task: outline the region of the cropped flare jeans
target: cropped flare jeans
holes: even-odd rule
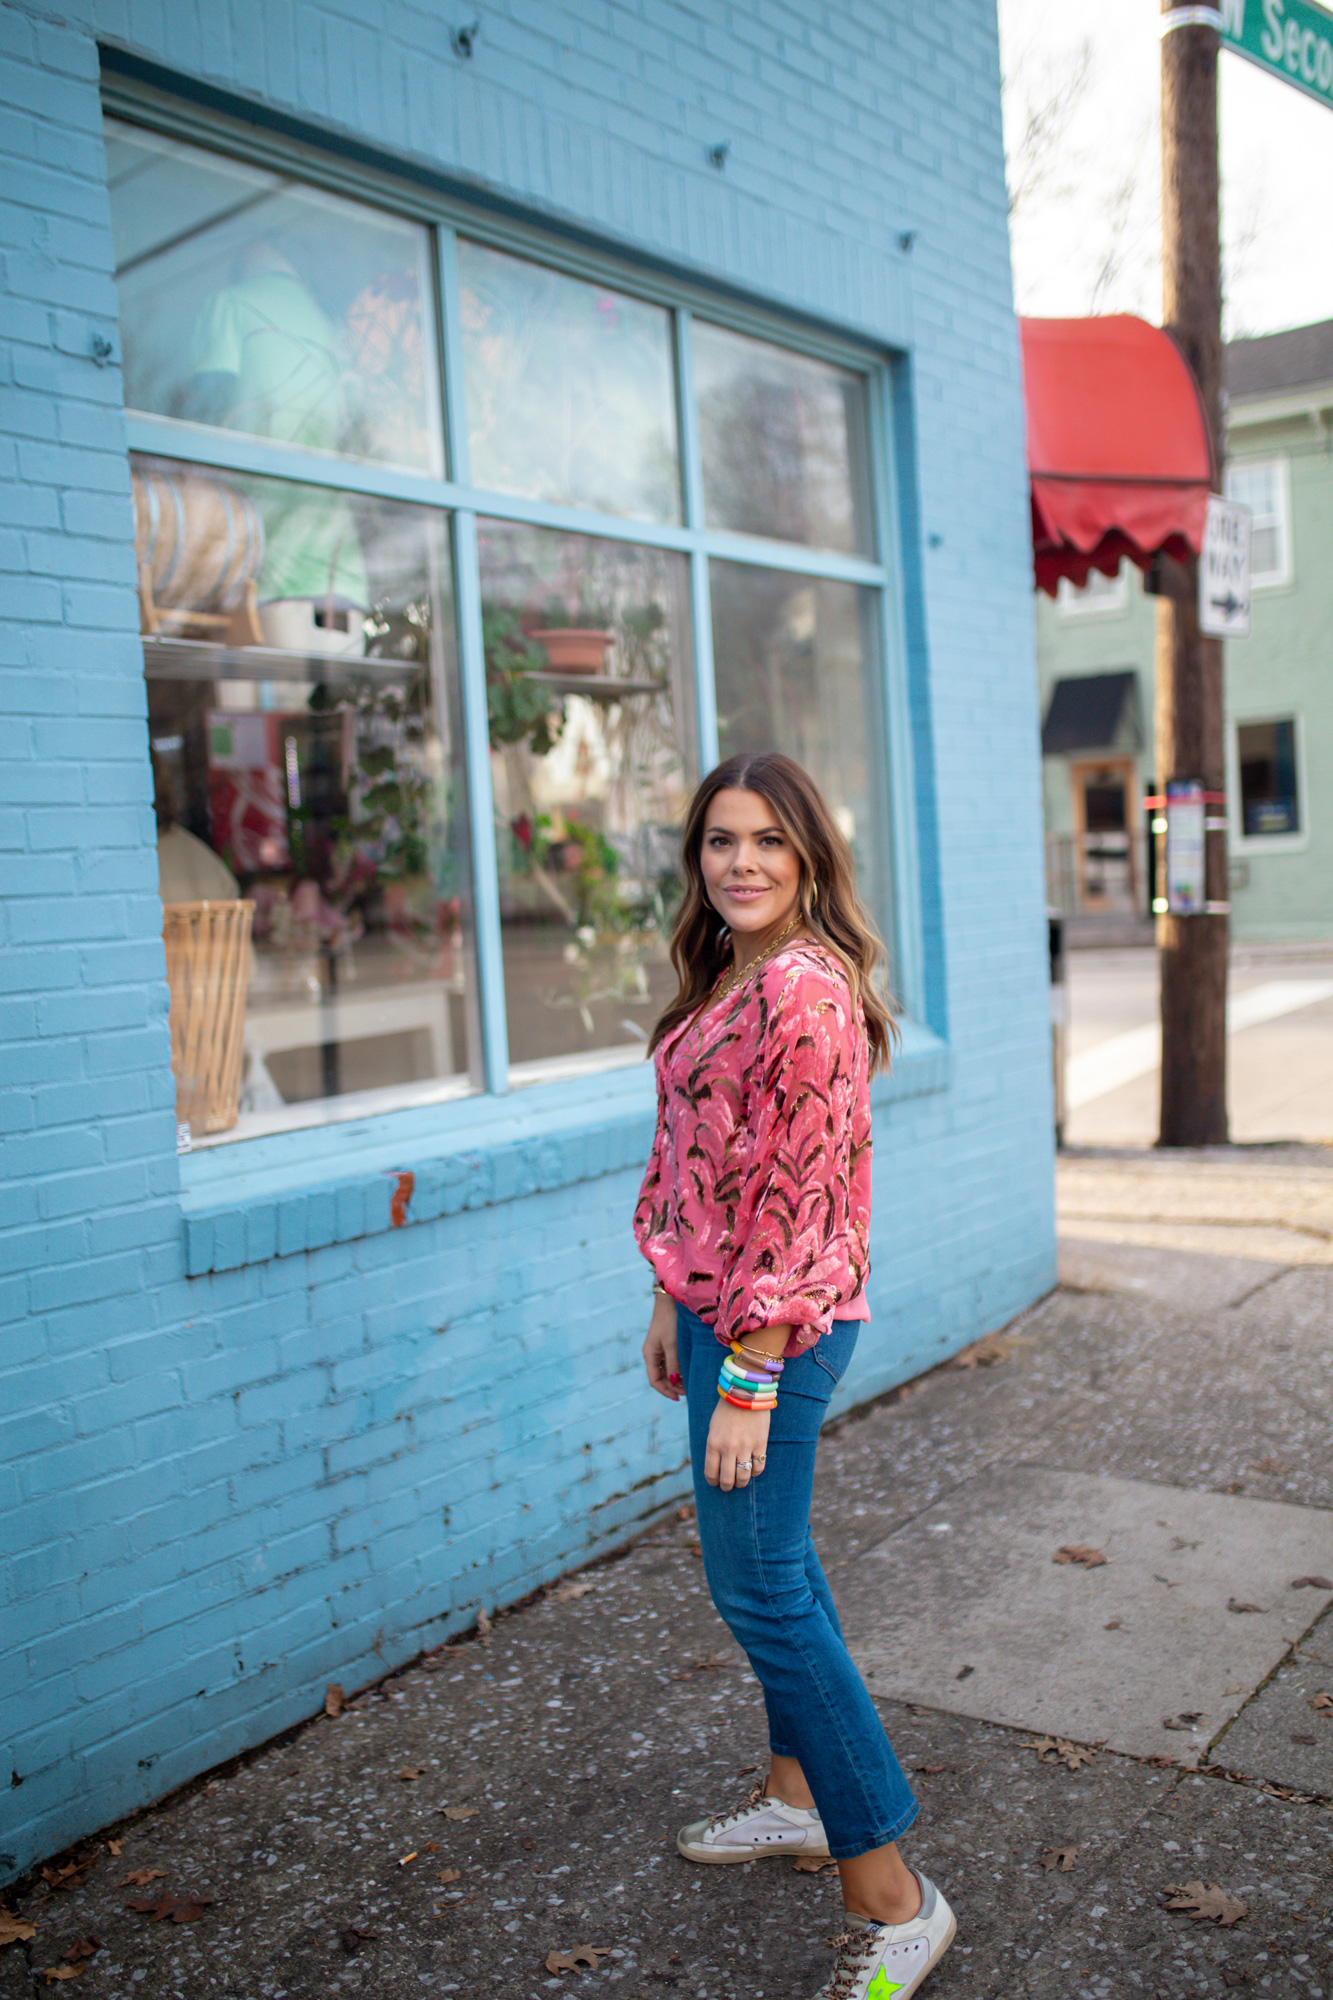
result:
[[[771,1753],[799,1760],[824,1825],[832,1857],[847,1860],[898,1839],[916,1817],[918,1806],[841,1634],[839,1619],[810,1534],[810,1513],[817,1439],[829,1400],[854,1351],[860,1322],[839,1320],[815,1347],[786,1362],[770,1427],[766,1469],[729,1493],[704,1481],[706,1441],[717,1398],[718,1373],[725,1352],[709,1326],[681,1304],[676,1306],[679,1365],[686,1389],[698,1522],[706,1578],[714,1604],[748,1658],[765,1695]]]

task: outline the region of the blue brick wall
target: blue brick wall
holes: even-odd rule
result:
[[[312,1194],[282,1149],[258,1153],[243,1195],[211,1159],[176,1160],[99,84],[98,40],[173,72],[674,264],[864,333],[911,356],[900,455],[930,1018],[949,1049],[914,1044],[876,1113],[875,1314],[842,1400],[874,1393],[1004,1320],[1054,1279],[1037,738],[1020,397],[1008,270],[994,11],[984,0],[744,0],[496,0],[468,64],[450,52],[445,14],[416,0],[114,0],[0,1],[0,926],[0,1723],[17,1781],[1,1787],[0,1877],[315,1709],[329,1677],[353,1686],[620,1537],[685,1484],[681,1426],[637,1382],[644,1282],[627,1230],[646,1124],[642,1079],[590,1092],[585,1116],[534,1092],[445,1141],[426,1119],[345,1133],[338,1166]],[[391,1171],[421,1169],[405,1228],[386,1227]],[[523,1394],[496,1396],[495,1375],[523,1376]],[[721,139],[731,146],[724,173],[704,156]]]

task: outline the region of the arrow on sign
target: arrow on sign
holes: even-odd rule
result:
[[[1236,597],[1234,593],[1228,592],[1226,598],[1212,597],[1210,601],[1215,610],[1219,610],[1226,619],[1230,620],[1239,612],[1245,609],[1245,600]]]

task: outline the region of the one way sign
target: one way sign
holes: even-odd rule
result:
[[[1206,635],[1224,637],[1247,637],[1250,632],[1250,564],[1251,516],[1249,507],[1211,495],[1208,501],[1205,535],[1198,566],[1200,630]]]

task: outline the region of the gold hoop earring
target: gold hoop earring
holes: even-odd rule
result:
[[[812,912],[818,901],[818,885],[816,880],[812,879],[810,887],[810,905]]]

